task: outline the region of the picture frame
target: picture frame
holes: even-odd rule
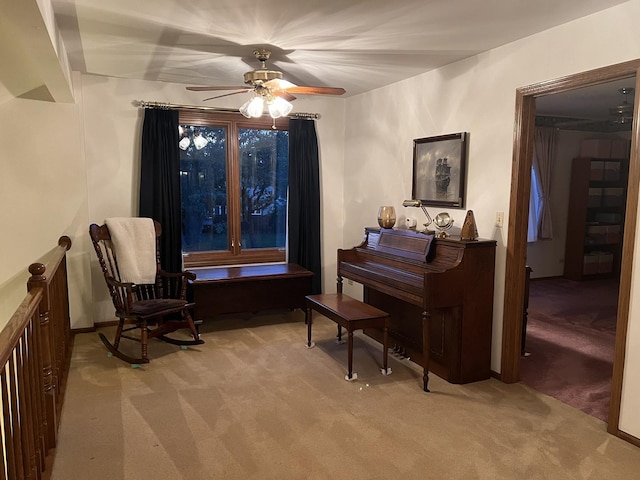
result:
[[[468,132],[460,132],[458,133],[414,139],[413,160],[412,199],[421,201],[423,206],[442,206],[456,208],[465,208],[465,200],[467,149]]]

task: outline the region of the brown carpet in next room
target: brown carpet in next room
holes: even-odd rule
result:
[[[530,295],[526,345],[526,351],[531,355],[521,358],[521,382],[535,389],[607,422],[609,407],[615,338],[618,286],[618,281],[611,279],[599,279],[576,281],[560,278],[533,279],[530,283]]]
[[[520,383],[508,385],[494,379],[466,385],[452,385],[431,374],[431,394],[422,392],[422,370],[409,361],[390,357],[391,376],[379,374],[381,346],[356,331],[354,343],[354,368],[359,380],[346,383],[346,344],[335,344],[336,325],[323,317],[314,317],[314,348],[306,349],[306,328],[300,311],[246,317],[238,316],[204,324],[201,329],[205,344],[186,350],[154,340],[149,345],[151,363],[136,370],[116,358],[109,358],[96,333],[78,334],[75,340],[52,480],[91,480],[332,479],[474,479],[630,479],[640,471],[640,449],[606,433],[605,423]]]

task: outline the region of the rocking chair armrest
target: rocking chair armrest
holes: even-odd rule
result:
[[[196,274],[190,271],[175,272],[167,272],[163,270],[159,270],[158,275],[162,277],[173,278],[182,277],[187,280],[191,280],[192,281],[196,279]]]
[[[135,291],[137,287],[135,283],[127,282],[121,282],[116,280],[112,277],[107,277],[106,280],[109,286],[113,286],[117,288],[121,288],[126,289],[127,293],[131,294]]]

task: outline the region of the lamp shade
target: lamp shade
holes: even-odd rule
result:
[[[179,142],[179,148],[183,150],[187,150],[190,144],[190,140],[189,138],[185,136]]]
[[[242,113],[245,117],[250,118],[257,118],[261,116],[263,112],[264,104],[264,99],[259,96],[255,96],[243,104],[239,109],[240,113]]]
[[[202,134],[198,133],[198,135],[194,137],[193,142],[197,150],[201,150],[203,148],[207,145],[208,141]]]
[[[293,107],[291,103],[281,97],[276,97],[268,103],[268,107],[269,113],[272,118],[277,118],[288,115],[291,111]]]

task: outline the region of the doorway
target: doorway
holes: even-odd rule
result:
[[[536,98],[625,78],[636,76],[636,106],[639,100],[638,79],[640,60],[620,64],[516,89],[516,111],[511,195],[509,215],[505,277],[505,293],[503,315],[501,379],[508,383],[518,382],[520,375],[520,358],[525,277],[525,267],[527,230],[534,129],[535,125]],[[624,262],[621,269],[616,328],[615,350],[608,427],[609,433],[620,436],[618,429],[628,320],[631,289],[631,262]],[[631,151],[625,225],[623,236],[623,258],[633,258],[638,206],[638,195],[640,184],[638,157],[638,146],[635,140],[639,137],[638,114],[635,110]]]
[[[536,141],[548,143],[549,161],[540,163],[539,168],[548,168],[551,185],[542,190],[547,190],[550,221],[543,232],[533,226],[539,222],[540,206],[533,203],[529,211],[530,220],[527,249],[527,265],[531,268],[526,337],[526,355],[521,358],[520,381],[526,385],[606,422],[608,417],[615,341],[621,238],[619,232],[623,230],[624,202],[598,196],[588,197],[586,192],[611,192],[627,186],[627,165],[633,106],[628,94],[635,84],[635,77],[536,98],[536,127],[540,132]],[[535,197],[540,198],[535,185],[531,190]],[[604,165],[608,167],[605,180]]]

